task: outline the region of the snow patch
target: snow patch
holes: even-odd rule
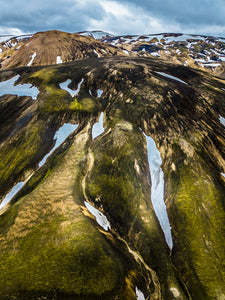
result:
[[[17,75],[12,78],[8,80],[0,82],[0,97],[7,94],[21,96],[28,96],[32,97],[33,100],[36,100],[39,93],[39,90],[35,87],[30,84],[19,84],[15,86],[15,82],[20,78],[20,75]]]
[[[12,198],[16,195],[19,190],[24,186],[25,182],[21,182],[17,183],[5,197],[1,203],[0,205],[0,209],[2,209],[6,204],[10,202]]]
[[[30,61],[27,65],[27,66],[31,66],[33,62],[35,57],[36,57],[37,54],[38,53],[34,52]]]
[[[171,229],[167,213],[166,206],[164,202],[164,175],[162,170],[160,166],[161,166],[162,162],[159,150],[157,148],[154,140],[149,136],[148,136],[143,132],[146,139],[147,145],[147,150],[149,166],[151,177],[151,199],[153,207],[160,224],[165,236],[165,239],[170,249],[172,249],[173,245]]]
[[[187,83],[182,80],[178,78],[167,74],[163,72],[154,72],[165,77],[178,81],[186,85],[188,85],[188,83]]]
[[[158,57],[162,56],[157,52],[151,52],[150,54],[153,56]]]
[[[99,118],[99,121],[94,124],[92,128],[92,138],[93,140],[104,132],[103,121],[104,114],[102,111]]]
[[[225,126],[225,118],[224,118],[220,115],[219,114],[219,119],[222,125]]]
[[[56,64],[60,64],[63,63],[61,56],[57,56],[56,59]]]
[[[129,55],[129,52],[126,50],[121,50],[127,55]]]
[[[79,93],[80,89],[80,88],[84,80],[83,77],[82,79],[78,85],[78,88],[75,90],[73,90],[68,87],[71,82],[71,80],[69,79],[64,82],[59,84],[60,88],[68,92],[69,92],[72,97],[76,96]]]
[[[111,229],[110,223],[109,222],[104,214],[99,211],[99,210],[95,208],[90,204],[86,201],[84,201],[86,207],[91,214],[95,217],[97,222],[104,230],[108,231],[108,229]]]
[[[85,36],[90,36],[96,39],[102,39],[106,37],[106,36],[113,37],[114,35],[107,32],[99,31],[86,31],[84,32],[78,32],[78,34]]]
[[[97,91],[97,96],[100,97],[102,96],[103,90],[99,89]]]
[[[225,177],[225,173],[221,173],[222,176]]]
[[[135,290],[137,298],[137,300],[145,300],[144,294],[136,287]]]
[[[44,164],[47,159],[55,150],[57,148],[61,145],[72,132],[76,130],[79,124],[64,123],[64,125],[63,126],[59,128],[59,130],[55,132],[54,138],[56,141],[54,146],[50,152],[43,158],[39,164],[39,168],[40,167]]]

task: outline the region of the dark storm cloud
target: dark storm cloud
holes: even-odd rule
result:
[[[88,26],[90,19],[100,19],[104,12],[101,6],[97,2],[93,1],[56,0],[37,0],[33,1],[19,0],[8,1],[0,0],[0,27],[13,27],[18,28],[24,32],[33,32],[51,29],[58,29],[72,32],[82,30]]]
[[[147,11],[152,15],[156,17],[162,18],[170,22],[176,22],[180,24],[188,24],[205,25],[212,25],[225,26],[225,0],[160,0],[141,0],[143,1],[135,0],[123,0],[119,2],[122,2],[131,4],[132,3],[143,8]]]
[[[221,35],[225,36],[225,0],[126,0],[80,0],[9,0],[0,0],[0,32],[9,31],[13,28],[25,32],[34,32],[55,29],[71,32],[75,32],[88,29],[93,30],[97,29],[106,30],[117,34],[161,32],[183,32]]]

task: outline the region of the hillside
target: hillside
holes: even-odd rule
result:
[[[91,37],[55,32],[35,34],[8,59],[4,61],[0,76],[0,299],[72,299],[128,299],[161,299],[165,300],[196,299],[212,300],[225,298],[225,229],[225,81],[207,72],[155,57],[120,55],[125,45],[116,48]],[[57,55],[65,62],[71,39],[76,53],[84,55],[77,60],[56,64]],[[94,49],[100,53],[104,49],[107,53],[106,57],[99,57],[93,53]],[[37,52],[32,64],[28,65],[30,56]],[[88,45],[85,54],[81,51],[82,45]]]
[[[4,59],[1,64],[2,69],[14,68],[22,66],[51,65],[87,58],[117,55],[123,55],[123,52],[115,47],[94,39],[92,37],[58,31],[50,31],[46,32],[40,32],[27,39],[23,40],[21,47],[16,46],[10,47],[11,53],[10,57],[4,55]],[[12,40],[10,38],[10,45],[14,45]],[[6,53],[9,54],[9,49]],[[2,52],[2,58],[4,53]]]
[[[109,33],[100,31],[86,31],[73,34],[57,31],[49,31],[35,34],[31,44],[27,41],[33,36],[31,35],[16,37],[0,37],[0,63],[2,60],[2,68],[7,68],[16,67],[29,64],[36,65],[46,65],[70,61],[92,57],[100,57],[118,55],[126,56],[151,57],[160,58],[164,60],[206,71],[223,78],[225,77],[225,39],[218,37],[176,33],[169,33],[142,35],[115,36]],[[28,49],[22,48],[18,54],[17,52],[24,43]]]

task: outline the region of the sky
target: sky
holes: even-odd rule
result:
[[[116,35],[137,34],[147,34],[171,32],[176,33],[186,33],[210,35],[225,37],[225,0],[128,0],[68,0],[0,0],[0,35],[10,34],[17,35],[55,29],[70,32],[76,32],[90,30],[102,30]]]

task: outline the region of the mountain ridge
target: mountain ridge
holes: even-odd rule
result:
[[[224,299],[225,259],[224,243],[225,205],[224,201],[225,187],[225,81],[207,72],[151,56],[123,55],[119,52],[103,57],[94,56],[58,64],[55,60],[59,53],[54,52],[54,64],[42,66],[35,62],[30,51],[25,56],[24,65],[14,64],[19,67],[0,69],[0,194],[3,205],[0,210],[0,299],[31,299],[140,299],[186,300],[197,299]],[[171,227],[172,244],[167,242],[162,224],[165,219],[165,210],[157,201],[161,196],[165,202],[169,223],[164,226]],[[78,37],[86,42],[96,43],[93,38]],[[9,198],[10,189],[15,187],[16,193]],[[94,131],[96,126],[101,126],[101,131]],[[60,136],[59,132],[63,132],[63,139],[59,142]],[[155,200],[159,208],[154,208]],[[59,33],[53,32],[54,38]]]
[[[186,65],[195,68],[212,72],[213,74],[224,78],[225,62],[225,54],[224,50],[225,44],[225,38],[192,34],[173,33],[169,33],[138,35],[134,35],[114,36],[110,33],[99,31],[91,31],[79,32],[75,34],[56,31],[59,35],[76,36],[75,40],[68,41],[67,48],[71,49],[68,54],[68,49],[62,49],[58,46],[58,55],[51,53],[56,58],[52,59],[44,58],[45,54],[40,54],[43,58],[35,59],[37,63],[42,65],[49,64],[55,64],[58,56],[64,55],[64,62],[87,57],[97,56],[118,55],[143,56],[157,57],[166,60],[171,60],[175,63]],[[15,50],[19,50],[13,43],[8,41],[9,47],[7,47],[7,43],[2,43],[0,58],[2,57],[2,68],[15,67],[14,63],[18,55]],[[85,36],[94,38],[97,42],[92,44],[92,49],[87,50],[90,46],[90,40],[83,40],[86,46],[78,45],[80,39],[79,36]],[[46,40],[54,31],[43,32]],[[25,65],[25,63],[22,59],[17,66]],[[35,50],[31,50],[30,58],[35,52]],[[23,41],[27,42],[27,37],[25,36]],[[11,59],[10,57],[12,54],[16,56]],[[55,35],[55,43],[57,38]],[[27,55],[26,52],[22,55]],[[61,63],[61,58],[58,59]],[[103,44],[98,43],[103,42]]]

